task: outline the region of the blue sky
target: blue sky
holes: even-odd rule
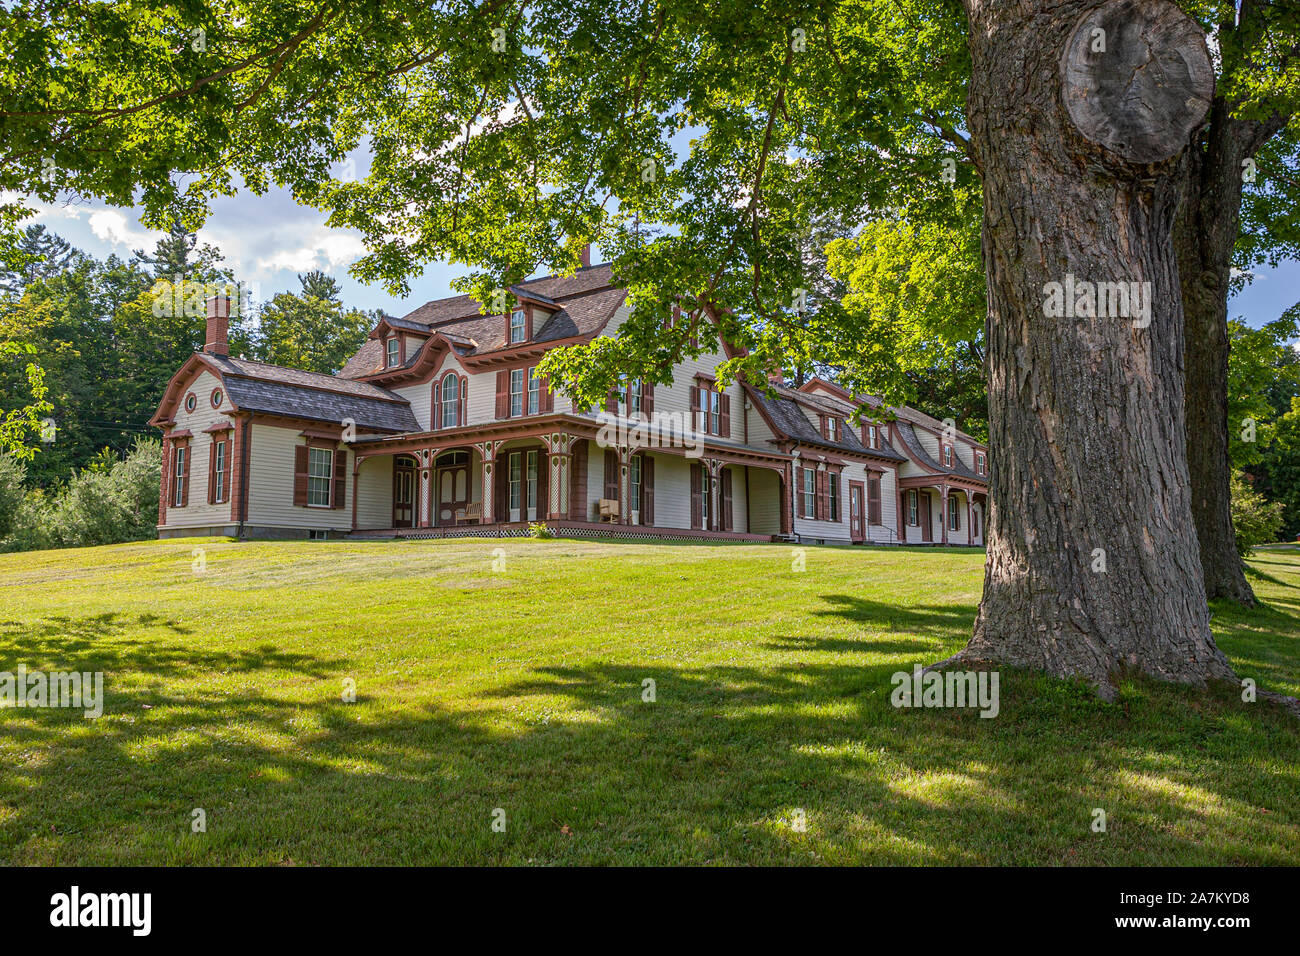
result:
[[[200,241],[219,247],[237,277],[250,285],[255,301],[264,301],[278,292],[300,288],[295,274],[317,268],[338,279],[345,304],[365,309],[380,309],[399,316],[430,300],[453,294],[449,283],[467,270],[439,262],[411,281],[411,295],[403,300],[389,294],[381,285],[364,285],[348,274],[348,267],[365,253],[358,233],[326,227],[324,213],[298,204],[287,190],[273,189],[261,197],[246,192],[214,201],[208,224],[200,231]],[[111,253],[126,256],[137,247],[150,251],[160,234],[143,228],[137,210],[115,209],[94,201],[81,204],[43,207],[35,219],[86,252],[102,259]],[[1263,269],[1230,303],[1230,316],[1243,316],[1252,327],[1271,321],[1300,299],[1300,263],[1289,261],[1276,269]],[[593,261],[600,261],[598,249],[593,251]]]

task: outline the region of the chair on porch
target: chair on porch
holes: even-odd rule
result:
[[[619,501],[615,499],[601,498],[598,503],[600,520],[612,523],[617,523],[619,519]]]

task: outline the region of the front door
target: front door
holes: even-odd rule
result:
[[[918,510],[922,542],[933,543],[933,533],[930,504],[930,496],[927,490],[918,490],[919,504]]]
[[[864,517],[864,483],[850,480],[849,485],[850,511],[850,524],[851,538],[854,543],[860,543],[865,540]]]
[[[465,451],[454,451],[441,454],[435,461],[435,477],[438,503],[435,522],[440,526],[451,526],[456,523],[459,512],[468,507],[470,496],[469,465],[469,453]]]
[[[414,512],[416,471],[414,459],[403,456],[396,458],[393,474],[393,528],[410,528],[414,526]]]

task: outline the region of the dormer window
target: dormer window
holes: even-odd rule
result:
[[[876,449],[879,448],[879,433],[878,426],[872,424],[865,427],[865,443],[868,448]]]
[[[512,311],[510,318],[509,333],[509,340],[510,344],[520,343],[526,340],[526,314],[524,309],[517,309]]]
[[[391,368],[397,366],[400,362],[400,340],[395,336],[388,339],[386,345],[386,365]]]
[[[987,462],[985,452],[976,452],[976,470],[978,474],[985,475],[987,472]]]
[[[950,445],[943,445],[943,459],[945,467],[949,468],[953,467],[953,447]]]

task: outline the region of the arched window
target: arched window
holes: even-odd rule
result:
[[[459,378],[455,372],[448,372],[443,378],[441,384],[441,427],[447,428],[458,426],[459,392]]]

